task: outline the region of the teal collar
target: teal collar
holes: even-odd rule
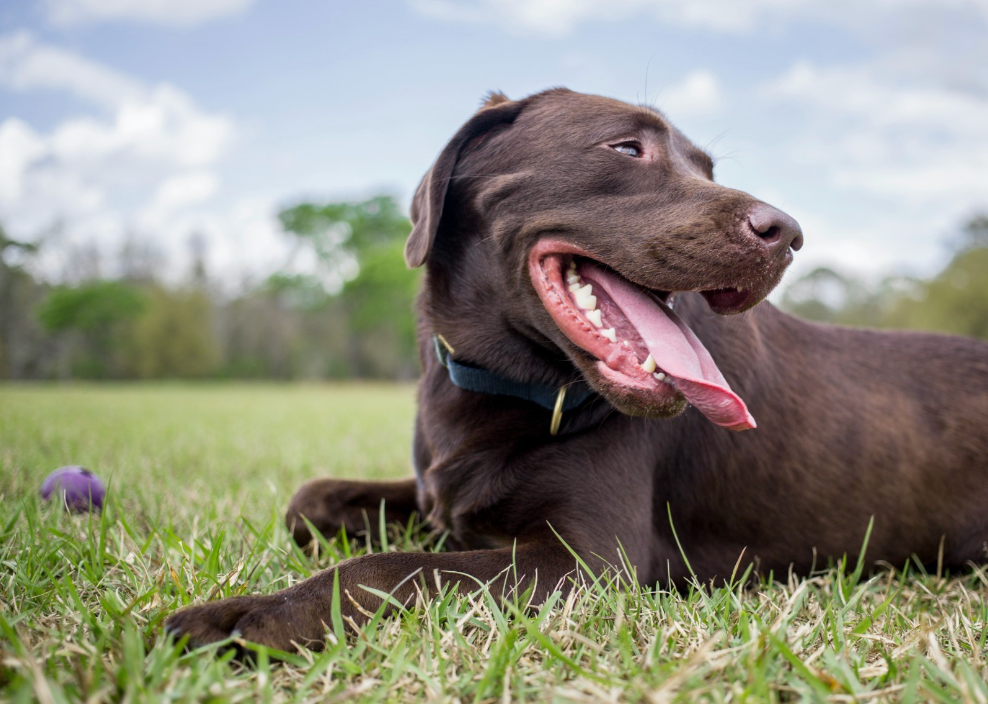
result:
[[[562,413],[575,409],[596,395],[585,381],[577,381],[557,387],[517,381],[488,370],[455,361],[452,357],[453,349],[441,335],[435,334],[433,340],[437,357],[441,365],[447,369],[452,383],[463,390],[493,395],[510,396],[532,402],[553,412],[549,434],[556,435],[559,429]]]

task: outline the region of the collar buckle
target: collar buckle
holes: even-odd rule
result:
[[[555,436],[558,432],[561,422],[566,394],[568,388],[568,384],[560,388],[557,395],[550,425],[550,435]]]

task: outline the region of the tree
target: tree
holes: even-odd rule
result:
[[[874,286],[861,279],[842,273],[828,267],[818,267],[787,287],[783,293],[781,303],[782,307],[800,317],[810,320],[846,325],[881,327],[885,325],[889,309],[898,298],[903,288],[910,285],[908,280],[897,277],[887,277]]]
[[[988,215],[976,215],[962,226],[954,257],[942,271],[929,280],[899,277],[886,277],[876,286],[870,286],[863,280],[825,268],[818,268],[793,283],[783,294],[782,306],[797,315],[809,319],[840,324],[935,331],[988,339]]]
[[[140,315],[147,305],[145,293],[134,286],[116,281],[100,280],[85,283],[76,287],[62,286],[54,288],[38,310],[38,318],[47,331],[60,334],[75,333],[80,338],[83,349],[82,357],[73,371],[80,376],[100,378],[118,376],[123,372],[121,355],[127,332],[126,325]]]
[[[127,373],[142,378],[184,378],[203,377],[214,371],[219,362],[219,353],[213,326],[213,306],[207,294],[202,289],[182,290],[169,290],[160,285],[153,285],[146,290],[146,306],[130,327],[125,340],[121,341],[124,348]]]
[[[305,303],[310,311],[328,310],[330,297],[339,300],[344,324],[337,334],[346,335],[347,367],[352,376],[382,376],[411,378],[416,373],[415,328],[412,306],[418,283],[418,273],[405,268],[402,250],[412,226],[391,197],[381,196],[357,203],[301,204],[282,211],[279,216],[282,226],[296,241],[296,253],[308,248],[316,257],[319,269],[311,275],[280,275],[268,281],[283,295]]]
[[[0,225],[0,378],[23,378],[42,371],[47,360],[43,354],[45,334],[30,311],[45,294],[45,286],[37,282],[25,266],[26,262],[37,253],[39,248],[36,243],[21,242],[10,238]]]
[[[920,282],[914,295],[902,297],[888,317],[888,325],[895,327],[930,330],[988,339],[988,246],[980,246],[958,253],[944,270],[930,281]]]

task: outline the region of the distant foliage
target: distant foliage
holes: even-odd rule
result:
[[[74,287],[58,287],[53,290],[39,310],[38,318],[47,330],[54,332],[74,330],[99,336],[110,335],[123,324],[137,317],[145,308],[146,300],[142,291],[125,283],[114,281],[93,281]]]
[[[379,197],[353,203],[301,203],[282,210],[277,216],[293,248],[293,257],[266,279],[230,298],[209,276],[204,263],[205,238],[192,233],[193,263],[184,283],[167,284],[158,279],[164,256],[145,240],[130,238],[120,253],[120,278],[100,278],[93,252],[82,258],[95,266],[76,268],[75,284],[52,285],[33,276],[31,263],[40,245],[11,239],[0,227],[0,378],[242,378],[309,379],[357,378],[410,379],[418,374],[413,302],[419,285],[419,271],[405,268],[402,249],[412,225],[391,198]],[[782,307],[806,319],[849,325],[925,329],[988,339],[988,215],[979,215],[959,229],[951,262],[930,280],[891,276],[875,284],[829,268],[819,268],[788,286],[781,299]]]
[[[336,359],[332,375],[363,377],[412,378],[417,372],[415,329],[412,307],[418,284],[418,272],[406,269],[403,256],[404,242],[411,230],[411,224],[391,198],[378,197],[357,203],[301,204],[282,211],[279,218],[285,231],[295,237],[297,248],[314,254],[319,267],[317,273],[309,276],[274,275],[268,285],[292,305],[311,311],[322,308],[331,309],[337,321],[333,336],[343,349],[343,357]]]
[[[114,378],[126,375],[125,352],[133,321],[139,317],[146,307],[146,297],[143,291],[129,284],[116,281],[93,281],[74,287],[63,286],[53,289],[40,308],[37,316],[46,330],[58,334],[75,334],[71,339],[76,349],[71,364],[71,375],[92,378]]]
[[[43,329],[35,313],[37,307],[48,294],[48,286],[36,280],[24,265],[38,251],[35,244],[16,241],[8,237],[0,226],[0,378],[41,378],[54,375],[56,371],[57,356],[52,352],[48,332]]]
[[[146,308],[141,316],[135,320],[123,345],[126,372],[128,376],[146,379],[155,378],[188,378],[205,377],[215,372],[220,362],[218,339],[215,333],[213,303],[205,290],[198,288],[170,290],[157,284],[147,288]]]
[[[355,203],[300,203],[277,214],[286,236],[294,244],[292,259],[266,279],[231,298],[219,293],[223,288],[210,280],[204,262],[205,239],[195,232],[188,238],[194,259],[185,283],[167,284],[157,278],[164,265],[162,254],[141,238],[129,237],[119,256],[120,279],[98,278],[99,266],[90,267],[80,284],[51,286],[34,278],[28,265],[38,246],[9,239],[0,228],[0,378],[365,378],[412,379],[418,374],[413,309],[419,273],[406,269],[401,249],[412,226],[393,199],[382,196]]]
[[[874,285],[828,268],[816,269],[795,282],[786,289],[782,299],[782,307],[805,319],[855,326],[927,330],[988,339],[988,216],[976,216],[963,227],[956,254],[943,271],[928,280],[900,277],[889,277]]]
[[[931,280],[916,282],[911,294],[900,298],[889,315],[888,324],[897,327],[932,330],[988,339],[988,216],[980,216],[971,220],[964,229],[965,236],[960,250],[944,270]]]

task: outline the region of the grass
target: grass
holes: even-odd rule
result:
[[[329,541],[314,559],[293,548],[281,520],[290,495],[303,480],[317,476],[385,478],[408,475],[413,405],[412,387],[233,385],[0,386],[0,702],[259,701],[677,701],[988,702],[986,647],[988,636],[988,579],[983,568],[953,577],[890,569],[858,582],[853,562],[805,579],[673,592],[602,582],[579,589],[536,610],[501,607],[483,589],[468,598],[445,594],[354,636],[327,635],[327,648],[277,662],[260,653],[254,666],[242,666],[214,648],[187,653],[160,636],[163,617],[183,605],[228,595],[272,591],[369,548],[358,539]],[[85,464],[109,482],[109,504],[102,514],[71,515],[41,503],[36,493],[43,477],[58,465]],[[392,528],[388,550],[433,550],[442,540],[412,526]]]

